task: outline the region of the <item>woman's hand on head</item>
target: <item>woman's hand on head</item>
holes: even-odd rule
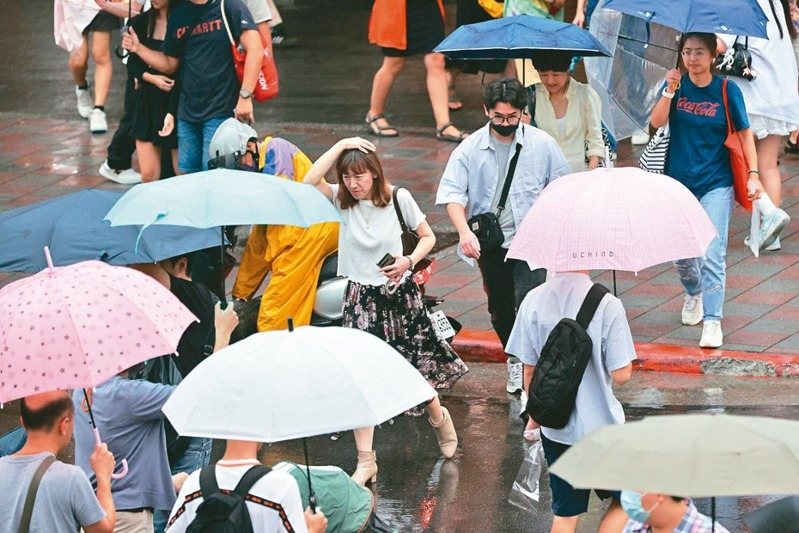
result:
[[[376,151],[376,146],[369,140],[359,137],[354,137],[350,138],[346,138],[338,141],[337,145],[343,150],[357,149],[364,153],[372,152]]]

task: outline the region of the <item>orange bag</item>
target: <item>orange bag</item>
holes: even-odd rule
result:
[[[738,136],[731,119],[729,108],[727,93],[727,86],[728,80],[724,79],[722,87],[722,95],[726,118],[728,134],[724,144],[728,148],[733,179],[735,199],[742,207],[751,212],[753,208],[752,201],[748,197],[748,185],[749,168],[744,153],[743,146]]]
[[[260,102],[275,98],[279,92],[279,78],[277,68],[273,56],[269,47],[264,42],[264,49],[261,67],[253,93],[254,100]],[[244,66],[246,58],[246,52],[233,38],[232,33],[228,24],[225,9],[225,2],[222,0],[220,7],[223,20],[231,45],[231,49],[235,70],[239,82],[243,81],[244,71]]]

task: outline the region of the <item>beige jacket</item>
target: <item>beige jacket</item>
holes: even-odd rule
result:
[[[591,87],[571,78],[567,90],[568,108],[565,116],[566,120],[564,134],[560,132],[549,97],[549,93],[541,83],[535,85],[536,102],[534,119],[537,127],[543,130],[556,140],[565,156],[573,172],[580,172],[587,168],[586,157],[593,156],[605,157],[605,148],[601,131],[601,102],[598,95]]]

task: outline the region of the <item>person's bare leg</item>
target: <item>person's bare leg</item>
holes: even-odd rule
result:
[[[781,202],[781,178],[778,165],[778,160],[782,137],[775,135],[769,135],[763,139],[757,140],[755,142],[757,154],[759,175],[765,191],[773,202],[775,206],[779,207]]]
[[[372,117],[384,113],[387,99],[396,78],[403,69],[406,63],[406,59],[401,57],[384,57],[383,63],[374,76],[370,100],[370,108],[367,116]],[[385,119],[379,119],[374,124],[386,129],[389,125]],[[393,128],[388,128],[385,133],[393,134],[397,130]]]
[[[456,88],[457,81],[462,71],[458,68],[450,68],[446,69],[448,92],[448,108],[452,111],[460,110],[463,106],[463,104],[458,96]]]
[[[371,451],[373,448],[374,427],[368,427],[364,428],[353,429],[357,451]]]
[[[136,140],[136,151],[138,155],[138,159],[142,182],[149,182],[159,180],[161,175],[161,152],[160,148],[150,142],[140,140]]]
[[[104,106],[109,92],[112,78],[113,66],[111,59],[111,35],[107,32],[92,32],[92,36],[91,51],[93,60],[95,64],[94,81],[94,90],[95,106]]]
[[[575,533],[577,527],[579,516],[569,517],[563,517],[555,516],[553,522],[550,532],[553,533]]]
[[[444,415],[439,397],[437,395],[432,401],[425,406],[425,409],[433,424],[440,424],[443,419]]]
[[[506,64],[505,69],[502,75],[504,79],[505,78],[517,78],[517,72],[516,65],[514,60],[508,60]]]
[[[448,105],[447,77],[445,67],[445,60],[443,55],[439,53],[429,53],[424,56],[424,61],[427,73],[426,77],[428,93],[434,116],[437,130],[446,124],[450,122],[450,115]],[[461,133],[459,129],[454,126],[449,126],[440,133],[458,137]]]
[[[176,176],[178,173],[177,168],[178,170],[178,150],[176,149],[172,149],[171,152],[171,158],[174,172],[175,172]]]
[[[82,87],[87,85],[87,81],[86,77],[88,68],[88,40],[86,35],[83,35],[83,39],[82,44],[79,50],[69,56],[68,63],[69,68],[76,85]]]
[[[598,527],[598,533],[618,533],[623,530],[628,521],[628,516],[617,500],[613,499],[610,505]]]

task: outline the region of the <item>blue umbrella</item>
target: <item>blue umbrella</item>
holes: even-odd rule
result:
[[[54,265],[64,266],[87,260],[100,260],[112,265],[155,262],[185,253],[219,245],[218,231],[171,226],[161,226],[148,233],[135,250],[140,227],[113,227],[102,219],[108,211],[121,197],[123,193],[94,189],[88,189],[0,213],[0,271],[15,272],[40,272],[46,265],[42,247],[49,246]]]
[[[205,228],[244,224],[270,224],[306,227],[323,222],[338,222],[340,218],[330,201],[314,187],[269,175],[245,171],[225,169],[215,169],[176,177],[170,179],[136,185],[126,192],[107,214],[106,218],[113,226],[124,225],[175,225]]]
[[[644,20],[648,23],[652,22],[673,28],[682,33],[694,32],[717,33],[768,38],[766,28],[768,19],[756,0],[607,0],[601,7],[615,10]]]
[[[521,15],[460,26],[434,49],[452,59],[520,59],[529,58],[532,52],[539,50],[556,50],[570,52],[582,56],[611,56],[610,52],[590,33],[575,25],[528,15]]]

